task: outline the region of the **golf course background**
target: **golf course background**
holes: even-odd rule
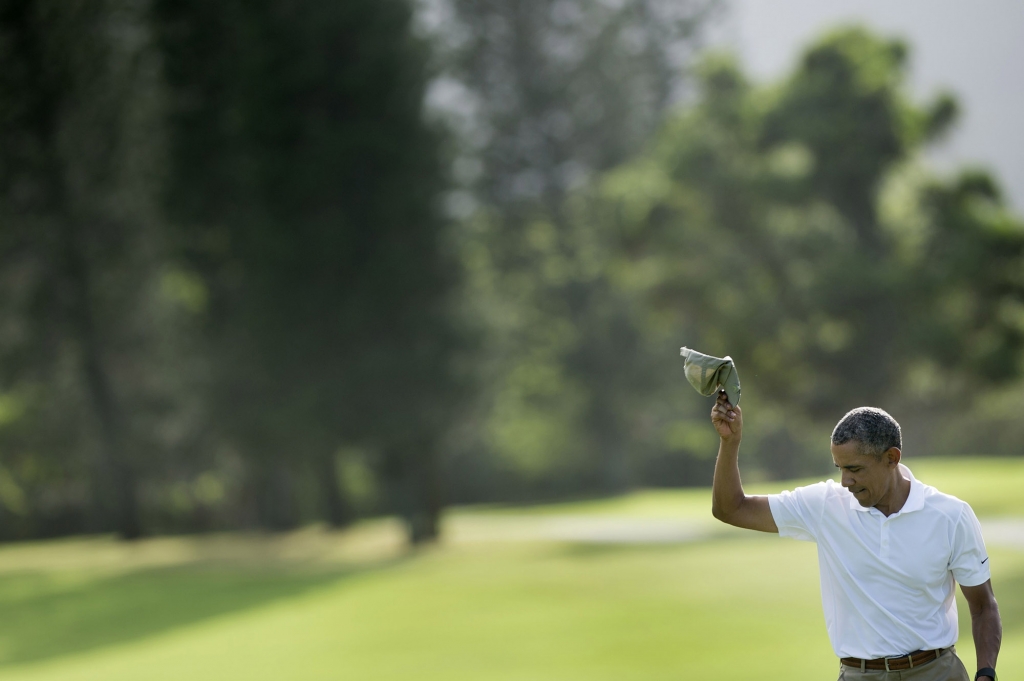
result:
[[[415,552],[406,548],[400,522],[388,518],[364,522],[345,532],[329,532],[316,525],[283,535],[234,534],[156,538],[128,544],[104,536],[7,545],[0,552],[0,677],[6,680],[267,679],[573,680],[674,679],[834,679],[838,667],[829,647],[820,607],[815,546],[727,527],[711,520],[709,489],[679,491],[643,491],[609,499],[520,508],[454,508],[445,516],[443,542]],[[1000,676],[1011,681],[1024,663],[1024,504],[1020,491],[1024,460],[972,459],[909,462],[917,478],[971,502],[985,526],[1004,629]],[[960,652],[970,668],[974,662],[968,611],[960,598]],[[752,486],[758,493],[782,489],[795,482]]]

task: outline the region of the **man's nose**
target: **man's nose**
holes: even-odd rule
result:
[[[850,474],[844,472],[841,478],[841,485],[847,488],[854,486],[854,480]]]

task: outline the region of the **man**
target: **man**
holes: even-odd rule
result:
[[[713,483],[713,516],[727,524],[817,542],[823,607],[829,638],[840,661],[840,681],[967,681],[971,679],[953,648],[958,636],[954,582],[958,582],[971,611],[979,681],[993,681],[1001,637],[1001,620],[991,584],[988,558],[977,519],[968,504],[917,481],[901,460],[901,429],[895,420],[881,409],[858,408],[843,416],[831,436],[832,461],[841,471],[841,486],[830,480],[776,495],[750,496],[743,492],[738,465],[738,453],[742,432],[742,411],[721,392],[712,413],[712,422],[721,439]]]

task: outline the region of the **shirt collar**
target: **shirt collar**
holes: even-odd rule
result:
[[[924,505],[924,490],[922,485],[913,475],[909,468],[901,463],[898,466],[901,473],[911,484],[909,495],[902,508],[895,515],[904,514],[922,509]],[[860,504],[852,493],[847,492],[849,495],[849,505],[851,509],[862,512],[870,512],[873,507],[865,507]]]

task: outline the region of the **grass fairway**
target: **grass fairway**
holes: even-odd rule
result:
[[[312,529],[277,538],[239,535],[149,540],[128,547],[102,537],[0,547],[0,678],[7,680],[271,679],[566,680],[720,678],[830,679],[837,675],[821,615],[814,545],[719,528],[687,543],[611,544],[551,540],[542,531],[553,518],[642,518],[707,523],[707,490],[639,493],[615,499],[520,509],[462,509],[450,514],[446,543],[417,553],[402,552],[397,528],[390,522],[367,523],[342,535]],[[1024,478],[1024,461],[925,462],[912,466],[918,477],[971,501],[983,516],[1024,517],[1024,498],[1015,489]],[[1024,549],[991,546],[994,582],[1004,616],[1004,644],[999,666],[1004,679],[1012,679],[1024,665]],[[966,608],[961,601],[961,655],[973,665]]]

